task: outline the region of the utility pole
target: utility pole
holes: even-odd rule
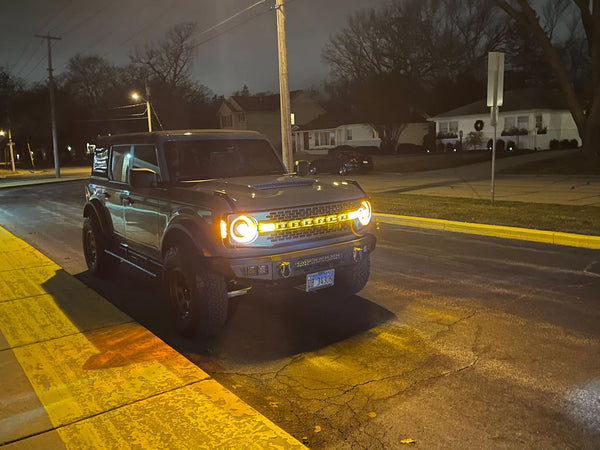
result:
[[[150,99],[150,89],[148,84],[147,82],[145,83],[146,99],[147,112],[148,130],[150,132],[152,132],[151,110]]]
[[[278,45],[279,73],[280,95],[281,123],[282,147],[282,158],[288,172],[293,172],[294,167],[291,143],[291,116],[290,97],[288,81],[287,55],[285,26],[285,16],[283,0],[276,0],[277,27]]]
[[[58,145],[57,137],[56,124],[55,102],[54,91],[54,85],[52,64],[51,51],[51,40],[62,40],[58,37],[50,36],[50,34],[44,35],[46,36],[36,34],[35,37],[47,39],[48,49],[48,64],[49,82],[50,104],[52,128],[53,148],[55,167],[55,174],[56,178],[60,178],[60,169]]]

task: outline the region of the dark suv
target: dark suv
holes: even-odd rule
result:
[[[185,335],[218,333],[227,319],[228,298],[246,293],[252,286],[263,285],[302,286],[307,291],[326,289],[349,296],[362,289],[368,280],[370,269],[370,252],[375,248],[375,238],[371,231],[371,205],[364,191],[355,182],[342,180],[327,183],[287,173],[278,154],[264,136],[254,132],[212,131],[187,130],[119,135],[99,138],[95,148],[91,178],[85,187],[86,203],[84,208],[83,247],[87,264],[91,272],[99,276],[109,276],[115,273],[121,262],[128,263],[153,276],[161,277],[165,296],[171,306],[179,328]]]

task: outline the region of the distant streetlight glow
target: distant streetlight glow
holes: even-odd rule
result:
[[[131,94],[131,98],[136,101],[140,100],[143,101],[145,100],[146,104],[146,108],[148,125],[148,131],[151,132],[152,130],[151,114],[150,95],[150,90],[148,85],[146,84],[145,88],[146,90],[146,97],[145,99],[140,96],[136,91]]]

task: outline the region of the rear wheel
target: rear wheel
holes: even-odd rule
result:
[[[216,335],[223,327],[227,318],[227,311],[228,307],[226,285],[224,277],[204,268],[201,263],[193,258],[190,253],[179,247],[171,247],[166,253],[163,269],[163,287],[174,317],[177,328],[184,335],[190,337],[199,334],[206,336]]]
[[[82,242],[86,263],[90,271],[96,276],[105,277],[116,274],[119,268],[120,261],[109,254],[105,253],[107,246],[107,238],[102,232],[99,223],[95,217],[86,217],[83,224],[82,235]]]

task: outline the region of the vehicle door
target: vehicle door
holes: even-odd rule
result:
[[[130,165],[131,149],[131,145],[113,145],[111,151],[109,177],[109,182],[105,194],[106,199],[105,202],[106,207],[109,212],[114,232],[116,239],[123,243],[126,239],[125,234],[125,226],[122,195],[128,188],[127,182],[129,166]]]
[[[130,248],[145,255],[154,258],[159,257],[159,202],[161,189],[157,187],[134,187],[130,185],[124,196],[124,210],[126,234],[127,241]],[[142,168],[151,170],[157,174],[157,181],[161,180],[156,148],[154,144],[137,144],[133,146],[132,168]]]

